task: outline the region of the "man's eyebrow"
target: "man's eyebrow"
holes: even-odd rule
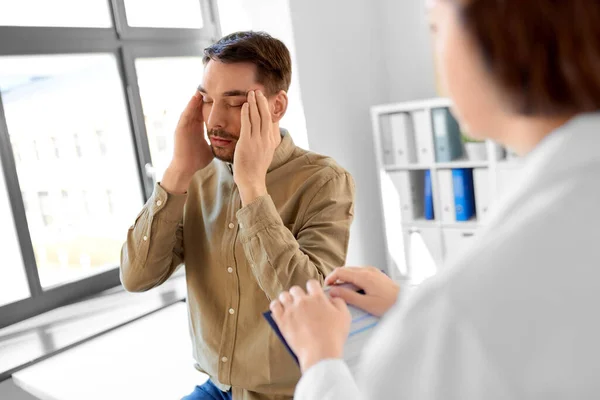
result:
[[[231,90],[223,93],[223,96],[226,97],[232,97],[247,96],[247,91],[237,90]]]
[[[248,92],[247,91],[239,90],[231,90],[223,93],[222,96],[227,97],[239,97],[243,96],[246,97]],[[196,89],[200,92],[204,94],[208,94],[205,88],[204,89],[201,85]]]

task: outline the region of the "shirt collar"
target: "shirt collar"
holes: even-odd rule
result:
[[[295,145],[288,131],[284,128],[280,128],[280,131],[282,139],[280,143],[274,152],[273,159],[268,170],[268,173],[278,168],[284,164],[288,161],[293,151],[294,151]]]

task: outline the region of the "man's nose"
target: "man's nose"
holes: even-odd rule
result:
[[[225,115],[222,108],[217,105],[212,106],[209,115],[206,121],[207,123],[207,129],[212,130],[224,129],[226,125]]]

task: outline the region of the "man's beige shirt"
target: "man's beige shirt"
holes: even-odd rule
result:
[[[212,381],[223,390],[232,389],[234,400],[275,399],[290,399],[300,375],[300,370],[263,317],[271,300],[294,285],[304,286],[310,278],[322,281],[335,267],[345,265],[350,227],[353,218],[354,184],[352,177],[330,158],[306,151],[294,145],[290,135],[285,132],[266,176],[268,194],[243,207],[229,164],[216,160],[195,175],[187,193],[183,195],[168,194],[159,184],[130,229],[121,253],[121,281],[128,291],[144,291],[162,284],[185,262],[190,329],[197,368],[210,376]]]

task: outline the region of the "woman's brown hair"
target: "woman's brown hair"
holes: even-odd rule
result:
[[[600,110],[600,0],[454,0],[457,4],[460,18],[464,26],[474,39],[488,69],[507,95],[511,107],[522,115],[557,115]]]

